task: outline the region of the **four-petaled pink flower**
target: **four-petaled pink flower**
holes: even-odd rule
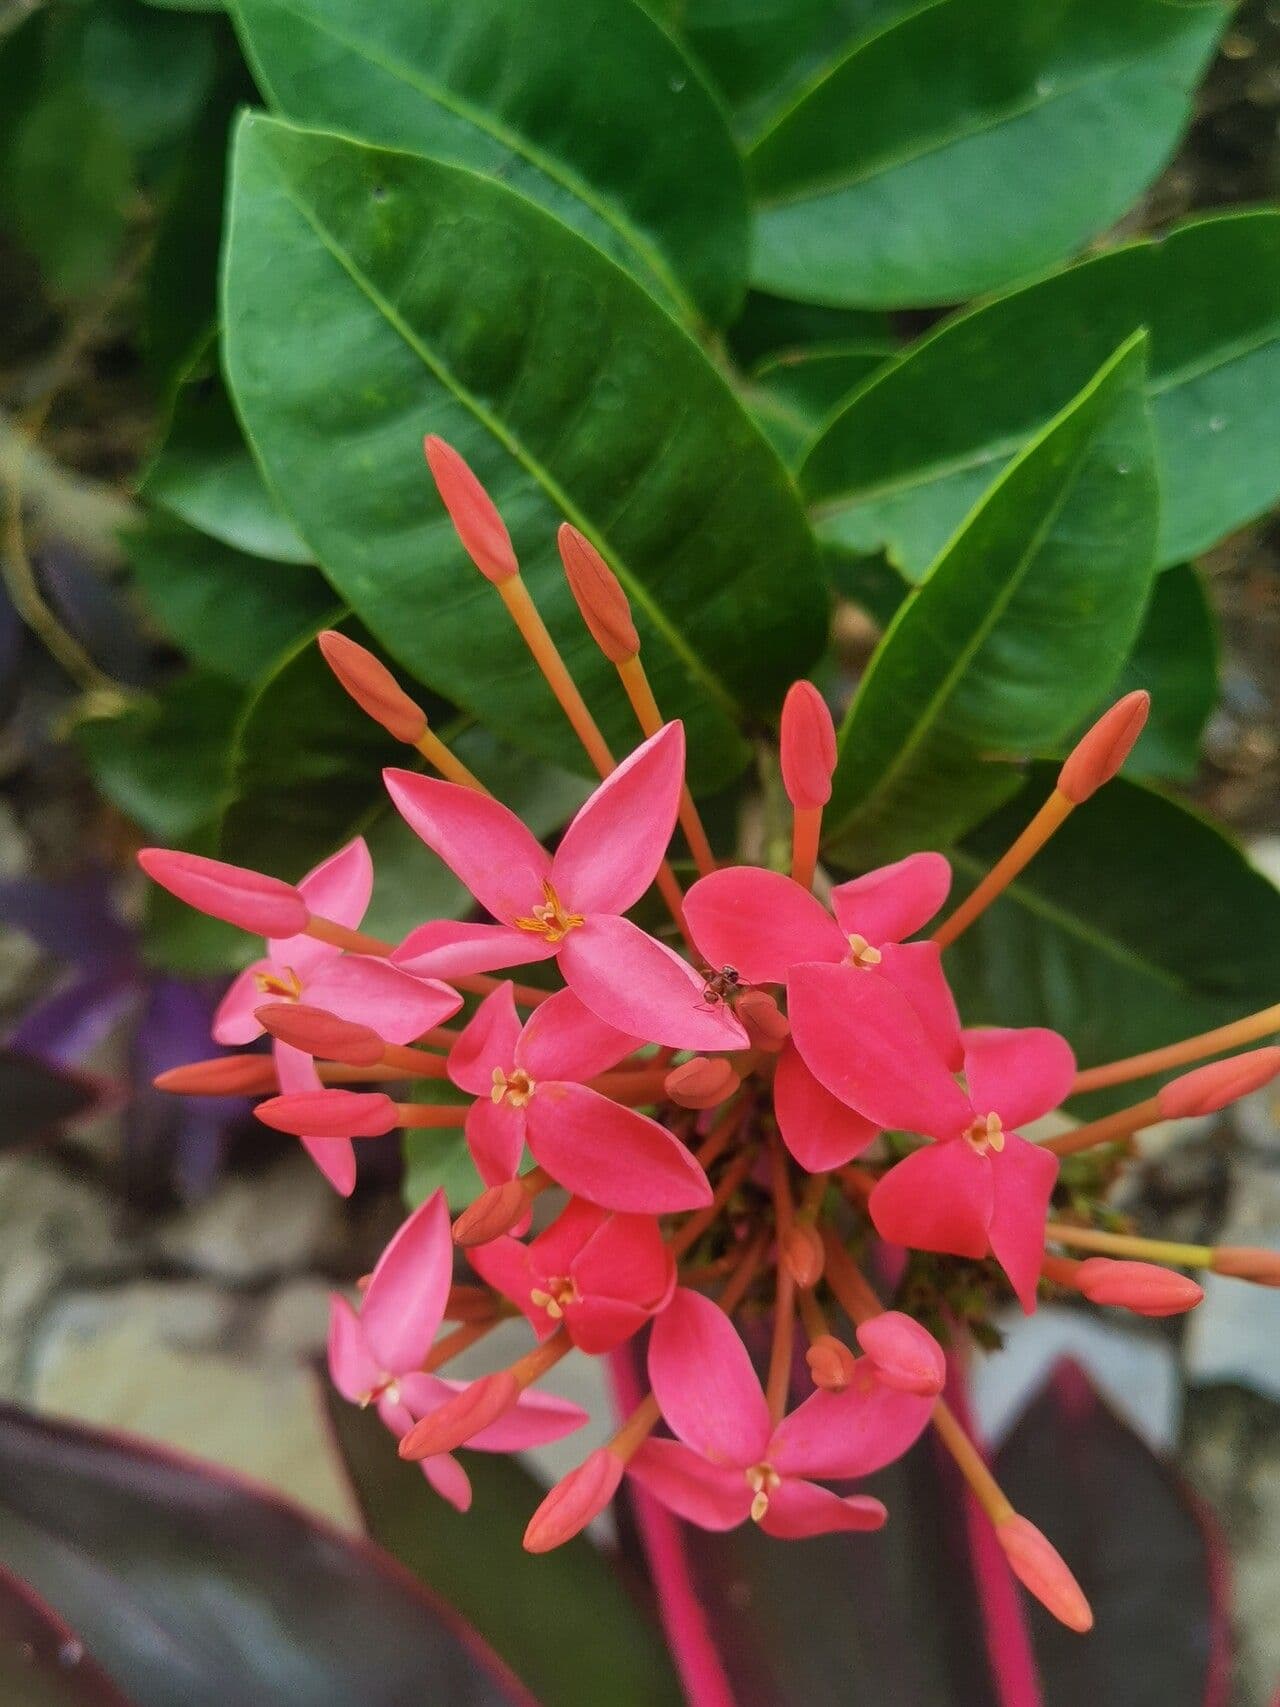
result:
[[[583,1351],[597,1356],[621,1344],[670,1301],[676,1282],[676,1266],[655,1221],[649,1216],[612,1213],[575,1197],[546,1230],[526,1245],[507,1235],[469,1252],[471,1263],[481,1277],[517,1305],[543,1340],[563,1324],[574,1343]]]
[[[499,922],[495,925],[436,922],[415,929],[396,951],[395,962],[421,975],[444,977],[483,972],[557,957],[565,981],[594,1013],[620,1031],[677,1048],[714,1051],[746,1047],[746,1033],[727,1009],[705,1001],[704,981],[686,961],[623,916],[648,890],[661,864],[675,824],[683,781],[684,741],[682,724],[671,722],[642,744],[593,792],[568,827],[552,857],[513,813],[491,798],[459,785],[391,768],[384,774],[388,790],[405,820]]]
[[[681,1141],[655,1121],[607,1097],[583,1083],[608,1069],[633,1051],[638,1041],[603,1022],[568,989],[542,1002],[522,1028],[510,983],[503,983],[483,1001],[450,1052],[448,1070],[454,1083],[477,1098],[466,1116],[466,1138],[485,1184],[498,1185],[515,1177],[525,1145],[553,1179],[573,1193],[607,1209],[656,1214],[706,1205],[712,1195],[704,1172]]]
[[[213,1035],[221,1045],[244,1045],[263,1034],[254,1010],[269,1002],[301,1001],[373,1028],[390,1043],[407,1044],[457,1012],[462,1000],[445,983],[412,975],[379,957],[351,954],[306,934],[267,941],[267,954],[234,979],[214,1016]],[[303,877],[297,888],[313,913],[352,928],[360,924],[372,895],[373,871],[367,845],[359,836]],[[353,1190],[356,1174],[355,1154],[349,1138],[303,1137],[302,1142],[328,1180],[345,1196]],[[281,1092],[295,1094],[320,1090],[321,1083],[310,1056],[276,1040],[273,1050]]]
[[[383,1252],[365,1290],[358,1313],[342,1295],[332,1294],[328,1350],[330,1374],[342,1396],[360,1405],[374,1404],[382,1421],[399,1440],[419,1418],[451,1399],[464,1385],[422,1372],[422,1366],[442,1321],[452,1278],[453,1248],[445,1193],[437,1191],[412,1213]],[[520,1450],[565,1436],[588,1420],[582,1409],[566,1401],[529,1391],[504,1416],[467,1442],[470,1448],[499,1452]],[[453,1456],[444,1454],[421,1460],[423,1472],[434,1489],[462,1511],[469,1507],[472,1492],[466,1472]]]
[[[812,1479],[841,1480],[867,1475],[898,1457],[915,1441],[929,1419],[936,1397],[898,1390],[881,1382],[871,1358],[858,1359],[854,1378],[842,1392],[817,1391],[774,1427],[761,1386],[738,1332],[717,1305],[701,1295],[681,1287],[653,1326],[648,1360],[651,1385],[663,1416],[677,1440],[651,1439],[639,1449],[628,1468],[639,1484],[679,1515],[707,1529],[724,1530],[752,1518],[771,1535],[792,1540],[839,1530],[867,1530],[881,1527],[887,1514],[880,1501],[864,1496],[840,1496]]]

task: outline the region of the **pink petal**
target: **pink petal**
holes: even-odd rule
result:
[[[792,965],[807,961],[842,961],[848,953],[848,941],[832,917],[811,892],[783,874],[755,867],[740,866],[720,869],[696,881],[685,898],[685,916],[698,948],[714,971],[732,965],[748,983],[783,983]]]
[[[156,848],[143,848],[137,855],[139,865],[151,879],[193,908],[259,936],[290,936],[305,929],[310,914],[296,887],[259,873],[195,854]]]
[[[544,1281],[550,1278],[567,1276],[586,1245],[613,1219],[611,1212],[581,1198],[571,1197],[558,1216],[528,1246],[530,1270]]]
[[[974,1109],[980,1115],[997,1111],[1006,1130],[1022,1126],[1057,1108],[1067,1095],[1076,1073],[1075,1057],[1065,1039],[1045,1027],[970,1030],[964,1033],[964,1068]]]
[[[558,991],[532,1012],[515,1048],[515,1064],[525,1068],[536,1081],[549,1079],[583,1082],[611,1068],[639,1047],[639,1039],[620,1032],[600,1019],[569,989]]]
[[[382,1378],[382,1372],[368,1348],[359,1316],[349,1302],[338,1294],[331,1294],[328,1341],[328,1367],[333,1384],[343,1396],[354,1403],[361,1403],[378,1386]]]
[[[713,1464],[677,1440],[652,1439],[645,1442],[629,1463],[628,1472],[637,1484],[673,1513],[707,1530],[722,1531],[734,1528],[748,1518],[753,1495],[742,1468]]]
[[[263,959],[254,963],[236,976],[223,997],[215,1013],[211,1029],[214,1040],[226,1046],[237,1046],[251,1042],[263,1034],[263,1028],[255,1016],[255,1010],[273,998],[263,992],[258,981],[259,974],[269,974],[277,970],[271,960]]]
[[[856,968],[810,964],[795,968],[788,979],[789,1011],[795,1042],[811,1071],[832,1094],[882,1127],[951,1138],[963,1131],[973,1116],[969,1103],[931,1044],[909,1002],[887,978]]]
[[[398,1376],[416,1368],[426,1358],[441,1322],[452,1278],[453,1252],[448,1206],[442,1189],[435,1191],[406,1219],[378,1260],[362,1299],[360,1317],[367,1344],[385,1371]]]
[[[328,1181],[340,1195],[349,1196],[354,1189],[357,1171],[354,1147],[348,1137],[328,1138],[305,1136],[300,1140],[305,1150]],[[323,1088],[311,1057],[276,1040],[273,1044],[273,1055],[282,1094],[303,1094]]]
[[[881,1501],[868,1496],[840,1496],[803,1479],[785,1478],[770,1496],[767,1509],[758,1526],[771,1536],[780,1539],[800,1539],[841,1531],[873,1531],[882,1527],[889,1516]]]
[[[908,1000],[932,1046],[950,1071],[959,1072],[963,1066],[964,1054],[960,1022],[954,998],[942,969],[940,948],[934,942],[923,941],[901,945],[889,943],[882,950],[882,959],[877,971],[895,985]]]
[[[664,1419],[679,1438],[713,1464],[727,1464],[743,1470],[763,1460],[772,1431],[764,1394],[743,1342],[728,1317],[711,1300],[686,1288],[678,1288],[666,1310],[656,1319],[650,1339],[647,1371]]]
[[[531,1389],[521,1394],[515,1406],[466,1441],[467,1448],[495,1452],[519,1451],[561,1438],[577,1429],[589,1420],[587,1413],[578,1406],[563,1399]],[[468,1383],[425,1374],[415,1374],[404,1378],[399,1384],[405,1402],[416,1417],[426,1416],[468,1387]]]
[[[832,888],[832,907],[843,933],[862,935],[870,945],[879,947],[888,942],[899,942],[922,928],[944,904],[951,886],[951,869],[946,859],[938,853],[921,852]]]
[[[1007,1275],[1025,1312],[1030,1313],[1035,1310],[1037,1285],[1044,1254],[1045,1219],[1058,1171],[1058,1159],[1050,1152],[1011,1133],[1006,1133],[1004,1150],[991,1158],[994,1204],[990,1224],[990,1248]]]
[[[921,1323],[899,1311],[886,1310],[857,1326],[856,1337],[860,1346],[874,1364],[877,1377],[883,1384],[911,1393],[933,1396],[941,1391],[946,1379],[946,1361],[942,1348],[934,1337]]]
[[[344,953],[322,964],[304,984],[304,1000],[341,1018],[370,1027],[391,1044],[407,1044],[455,1015],[463,1003],[454,990],[440,981],[417,978],[380,958]]]
[[[533,963],[553,957],[558,949],[542,936],[507,925],[461,923],[447,920],[429,922],[414,929],[392,953],[391,962],[416,976],[448,979]]]
[[[792,1040],[779,1055],[773,1088],[774,1110],[781,1136],[797,1163],[814,1174],[844,1165],[872,1142],[881,1129],[829,1093],[812,1074]]]
[[[613,1214],[587,1239],[567,1270],[585,1296],[626,1301],[649,1312],[666,1307],[675,1288],[675,1264],[655,1220],[650,1216]]]
[[[965,1138],[926,1146],[896,1163],[872,1190],[868,1205],[871,1218],[882,1238],[896,1244],[981,1259],[989,1250],[988,1230],[993,1209],[992,1158],[979,1155]]]
[[[548,1337],[559,1325],[541,1306],[534,1304],[530,1293],[536,1284],[528,1247],[514,1237],[504,1235],[467,1251],[470,1265],[485,1283],[499,1291],[522,1312],[540,1339]]]
[[[468,787],[398,769],[386,769],[383,777],[394,804],[411,827],[495,918],[508,924],[544,901],[543,885],[551,873],[551,858],[517,817],[499,802]]]
[[[526,1111],[512,1107],[508,1102],[495,1105],[489,1097],[478,1097],[467,1113],[464,1132],[476,1169],[487,1186],[499,1185],[514,1178],[519,1169],[526,1140]]]
[[[594,1356],[602,1355],[617,1348],[638,1331],[650,1318],[652,1311],[634,1304],[614,1299],[588,1297],[577,1303],[571,1303],[565,1307],[564,1320],[574,1344],[586,1354]]]
[[[584,1086],[554,1081],[540,1084],[526,1111],[527,1144],[535,1158],[566,1189],[604,1207],[641,1213],[658,1214],[705,1206],[713,1196],[704,1172],[682,1142],[655,1121]]]
[[[747,1047],[747,1033],[725,1005],[705,1002],[705,981],[679,956],[625,918],[596,914],[564,938],[560,952],[560,966],[566,982],[598,1017],[622,1032],[671,1047],[708,1053]]]
[[[565,908],[576,913],[623,913],[646,893],[666,852],[676,820],[684,772],[684,735],[682,723],[672,722],[642,743],[606,778],[582,806],[566,830],[552,861],[552,882]]]
[[[433,1490],[460,1512],[468,1511],[472,1502],[472,1489],[469,1476],[457,1459],[451,1454],[446,1453],[419,1460],[420,1469]]]
[[[484,998],[451,1048],[448,1063],[449,1077],[456,1086],[474,1095],[488,1097],[493,1089],[493,1072],[496,1067],[507,1075],[514,1069],[516,1045],[521,1031],[521,1023],[516,1009],[513,986],[505,981]]]
[[[928,1422],[936,1401],[936,1394],[921,1395],[891,1388],[875,1377],[874,1366],[860,1359],[852,1383],[841,1392],[818,1390],[782,1421],[768,1446],[767,1459],[783,1475],[842,1479],[867,1475],[900,1457],[915,1441]]]
[[[352,928],[361,924],[372,893],[373,871],[370,855],[363,838],[359,837],[318,865],[299,882],[298,888],[310,912]],[[302,977],[326,960],[334,957],[340,952],[332,946],[304,934],[271,941],[268,948],[277,966],[291,967]]]

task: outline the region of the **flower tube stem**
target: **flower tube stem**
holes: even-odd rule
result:
[[[1266,1038],[1280,1031],[1280,1002],[1239,1020],[1166,1046],[1081,1071],[1074,1081],[1071,1094],[1075,1095],[1158,1074]]]
[[[499,1321],[505,1318],[505,1313],[499,1312],[488,1320],[465,1322],[440,1338],[435,1344],[422,1365],[424,1373],[433,1373],[480,1341],[496,1327]]]
[[[395,1103],[398,1122],[402,1127],[419,1129],[463,1127],[468,1111],[465,1107],[421,1104]]]
[[[883,1313],[883,1305],[833,1230],[824,1229],[825,1274],[832,1291],[845,1312],[855,1324],[860,1324]]]
[[[1015,1516],[1015,1509],[995,1479],[977,1448],[944,1400],[938,1398],[931,1420],[937,1434],[957,1465],[963,1477],[992,1523],[997,1526]]]
[[[448,780],[487,795],[492,793],[486,786],[448,747],[428,725],[413,742],[414,747],[441,776]]]
[[[998,897],[1021,872],[1073,811],[1076,804],[1056,788],[1010,847],[969,895],[932,934],[932,940],[944,949],[950,946]]]
[[[668,1241],[669,1249],[677,1261],[711,1225],[746,1177],[754,1161],[754,1153],[745,1149],[727,1168],[715,1190],[712,1202],[692,1215]]]
[[[791,875],[794,881],[806,888],[812,887],[817,864],[824,808],[820,807],[793,808]]]
[[[1157,1122],[1162,1118],[1157,1099],[1152,1097],[1113,1114],[1082,1125],[1073,1130],[1045,1140],[1041,1147],[1059,1156],[1069,1156],[1105,1143],[1124,1140],[1140,1129]]]
[[[1075,1226],[1070,1223],[1047,1221],[1045,1231],[1046,1241],[1115,1257],[1131,1258],[1184,1267],[1213,1268],[1214,1247],[1181,1242],[1154,1240],[1134,1235],[1110,1233],[1103,1230]]]

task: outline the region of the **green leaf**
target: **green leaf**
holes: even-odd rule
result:
[[[267,101],[285,117],[474,168],[534,200],[628,270],[684,319],[725,320],[737,307],[745,287],[748,208],[743,168],[715,100],[679,47],[631,0],[402,0],[353,12],[349,0],[238,0],[236,10],[249,58]]]
[[[893,344],[852,342],[798,347],[774,353],[760,363],[749,380],[739,386],[739,393],[773,444],[791,467],[798,464],[825,418],[841,400],[895,356],[897,347]]]
[[[231,681],[250,687],[301,634],[311,635],[334,604],[332,591],[314,568],[290,563],[274,563],[242,553],[161,514],[152,514],[125,538],[125,549],[136,580],[163,630],[194,662]]]
[[[540,1557],[525,1553],[521,1544],[524,1528],[545,1491],[513,1457],[485,1452],[466,1456],[475,1496],[469,1514],[458,1513],[430,1491],[417,1465],[400,1460],[375,1413],[346,1404],[325,1384],[323,1397],[370,1536],[459,1612],[549,1707],[607,1701],[610,1707],[678,1707],[683,1698],[654,1621],[631,1596],[630,1585],[615,1563],[583,1537]]]
[[[771,355],[814,344],[855,343],[894,343],[894,329],[890,315],[876,311],[831,308],[750,291],[741,313],[727,332],[727,342],[737,362],[750,369]]]
[[[853,397],[812,448],[800,474],[821,538],[856,551],[884,547],[905,573],[916,579],[992,480],[1122,340],[1144,325],[1150,332],[1149,394],[1163,495],[1158,561],[1165,566],[1190,558],[1272,505],[1280,495],[1280,212],[1260,210],[1185,223],[1162,240],[1138,242],[1085,262],[943,324]]]
[[[1070,733],[1116,677],[1138,631],[1149,592],[1158,500],[1143,384],[1145,339],[1132,339],[1013,465],[969,518],[921,585],[899,610],[875,654],[841,731],[839,763],[826,822],[834,851],[861,864],[895,851],[943,843],[977,823],[1016,786],[1016,772],[991,757],[1043,751]]]
[[[563,764],[584,765],[560,713],[490,587],[465,558],[420,460],[422,431],[438,432],[466,455],[506,516],[533,595],[609,738],[622,750],[634,743],[634,721],[608,664],[587,637],[554,551],[556,524],[567,516],[601,548],[630,594],[654,690],[666,716],[686,719],[694,787],[716,787],[744,765],[749,751],[734,725],[743,712],[768,713],[821,647],[826,612],[813,542],[787,474],[702,353],[626,274],[528,200],[467,170],[247,117],[237,138],[225,283],[226,364],[237,406],[266,472],[332,582],[374,634],[416,676],[514,742]]]
[[[86,13],[81,46],[81,61],[86,90],[113,122],[133,151],[164,150],[175,146],[194,122],[211,89],[216,71],[217,39],[211,21],[190,13],[158,17],[132,0],[98,0]]]
[[[1143,687],[1152,694],[1150,719],[1124,767],[1126,775],[1191,781],[1197,772],[1204,729],[1219,697],[1217,624],[1207,591],[1193,565],[1178,565],[1158,577],[1139,637],[1116,687],[1115,696]]]
[[[219,375],[208,370],[208,356],[197,357],[194,375],[178,389],[167,435],[145,472],[139,486],[141,494],[194,528],[240,552],[282,563],[310,564],[313,556],[268,490],[246,444]]]
[[[758,212],[751,279],[765,289],[822,303],[889,307],[952,302],[1028,275],[1070,253],[1118,219],[1168,159],[1189,117],[1193,92],[1228,18],[1225,6],[1172,7],[1163,0],[1054,0],[1029,7],[1024,0],[939,0],[861,43],[801,94],[754,143],[748,162]]]
[[[1216,826],[1157,792],[1120,777],[1074,812],[1007,891],[947,952],[946,966],[967,1024],[1046,1024],[1068,1036],[1083,1067],[1122,1058],[1234,1020],[1273,1002],[1280,951],[1280,895]],[[1019,797],[973,833],[952,854],[960,899],[1007,848],[1055,784],[1056,765],[1037,765]],[[1131,1085],[1080,1099],[1086,1115],[1135,1100]]]

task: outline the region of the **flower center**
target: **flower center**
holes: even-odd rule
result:
[[[848,963],[861,969],[870,969],[880,964],[882,960],[881,952],[870,945],[864,937],[856,933],[850,933],[848,937],[849,948]]]
[[[1003,1150],[1005,1140],[1000,1116],[993,1111],[984,1117],[977,1118],[965,1129],[963,1136],[981,1156],[991,1151],[998,1153]]]
[[[534,907],[531,915],[517,918],[513,921],[517,928],[543,936],[548,942],[557,943],[572,929],[584,924],[584,915],[566,912],[554,888],[548,879],[543,881],[544,902]]]
[[[389,1374],[382,1372],[378,1381],[369,1391],[362,1395],[358,1402],[360,1408],[364,1409],[386,1397],[392,1404],[398,1405],[402,1402],[397,1379]]]
[[[536,1084],[524,1069],[515,1069],[509,1077],[501,1068],[495,1067],[492,1072],[492,1082],[491,1099],[496,1104],[501,1104],[504,1099],[513,1107],[518,1109],[527,1106],[536,1090]]]
[[[546,1312],[554,1320],[561,1320],[566,1307],[579,1301],[580,1297],[575,1280],[570,1276],[554,1276],[547,1279],[546,1288],[533,1288],[530,1293],[531,1301]]]
[[[255,981],[260,992],[264,994],[277,996],[289,1001],[296,1001],[301,998],[303,991],[301,980],[292,968],[287,967],[276,971],[255,973]]]
[[[761,1521],[768,1509],[770,1496],[782,1481],[779,1475],[768,1462],[762,1462],[746,1469],[744,1473],[746,1481],[753,1492],[753,1498],[750,1510],[750,1517],[757,1523]]]

